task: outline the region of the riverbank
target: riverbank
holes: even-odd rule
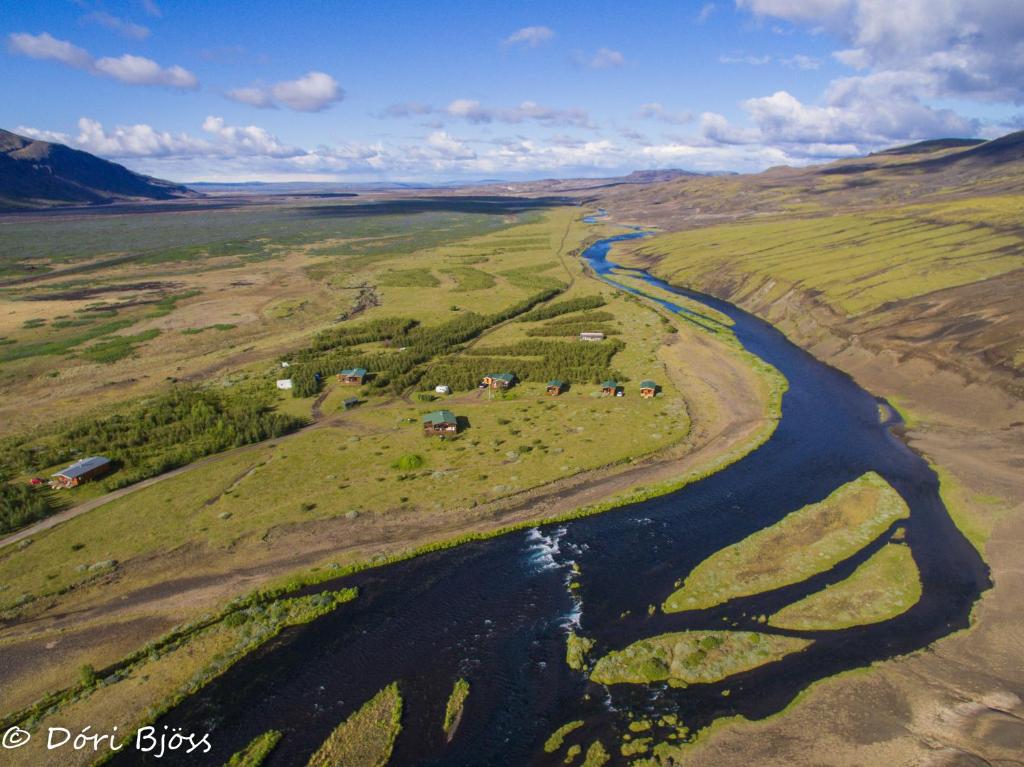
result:
[[[995,584],[975,607],[971,629],[941,640],[923,653],[874,665],[870,673],[853,673],[819,682],[800,696],[800,703],[763,722],[723,721],[686,752],[689,765],[786,765],[816,763],[821,753],[829,753],[831,765],[953,763],[955,759],[994,761],[1016,759],[1024,749],[1023,702],[1024,672],[1018,660],[1024,652],[1024,621],[1018,607],[1024,584],[1018,553],[1024,534],[1024,484],[1020,479],[1020,462],[1024,457],[1024,405],[1002,385],[1002,375],[988,381],[952,368],[919,344],[912,354],[904,347],[889,348],[877,335],[863,341],[856,331],[860,322],[825,309],[819,300],[791,290],[779,296],[740,281],[708,281],[687,285],[735,302],[770,322],[818,358],[850,374],[861,386],[895,404],[907,422],[902,435],[913,449],[927,457],[940,475],[944,500],[956,524],[983,553]],[[647,256],[641,260],[624,258],[627,263],[646,265],[657,275],[656,240],[646,243]]]

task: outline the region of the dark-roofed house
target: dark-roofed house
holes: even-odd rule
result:
[[[367,370],[363,368],[344,369],[337,374],[337,378],[339,382],[347,384],[353,384],[360,385],[364,383],[367,374]]]
[[[558,396],[565,390],[565,383],[557,378],[548,382],[546,388],[546,394],[553,396]]]
[[[654,398],[660,388],[656,382],[648,379],[641,382],[639,390],[641,398]]]
[[[494,373],[486,375],[482,379],[482,383],[492,389],[508,389],[515,383],[515,375],[512,373],[505,373]]]
[[[423,418],[424,435],[441,435],[456,434],[458,431],[458,424],[456,416],[451,412],[447,410],[440,410],[426,414]]]
[[[621,388],[615,380],[610,379],[602,382],[600,386],[602,396],[616,396],[620,394]]]
[[[77,461],[61,471],[51,476],[51,486],[69,488],[75,487],[84,482],[102,475],[110,471],[112,464],[108,458],[100,456],[93,456]]]

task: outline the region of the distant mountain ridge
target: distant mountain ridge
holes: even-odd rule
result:
[[[136,173],[120,165],[64,145],[33,139],[0,129],[0,208],[34,208],[64,205],[94,205],[122,201],[147,200],[165,200],[183,197],[196,197],[200,195],[184,186]]]

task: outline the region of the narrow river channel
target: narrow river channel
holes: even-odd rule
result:
[[[398,679],[405,701],[402,728],[391,765],[516,765],[561,763],[542,751],[549,733],[569,720],[584,719],[583,743],[599,736],[614,755],[627,712],[674,713],[693,730],[735,713],[756,719],[777,712],[810,683],[842,671],[916,650],[966,625],[972,605],[989,583],[986,566],[946,514],[932,470],[879,421],[878,401],[846,376],[802,351],[770,325],[722,300],[672,287],[640,271],[629,270],[655,286],[687,297],[728,315],[743,346],[782,372],[789,382],[778,429],[764,445],[727,469],[674,493],[595,516],[464,545],[324,584],[318,590],[359,586],[359,599],[310,624],[289,630],[176,707],[157,724],[210,734],[214,749],[209,755],[151,760],[161,764],[220,765],[259,734],[277,728],[285,735],[266,765],[301,767],[335,726],[388,683]],[[661,603],[679,579],[708,555],[769,525],[872,469],[899,490],[911,509],[905,535],[921,574],[924,595],[913,609],[885,623],[830,632],[793,632],[816,640],[807,650],[720,683],[676,689],[664,685],[599,687],[566,666],[565,634],[572,626],[598,641],[592,656],[665,631],[734,626],[771,632],[753,619],[847,576],[884,541],[805,583],[697,613],[647,615],[648,605]],[[447,696],[459,675],[471,681],[471,693],[454,741],[446,744],[441,727]],[[607,258],[613,242],[643,235],[638,232],[598,241],[582,254],[597,275],[614,283],[618,267]],[[579,598],[567,589],[574,561],[581,569]],[[114,764],[148,763],[138,753],[125,749]]]

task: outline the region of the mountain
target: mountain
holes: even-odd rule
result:
[[[32,208],[65,205],[92,205],[131,200],[164,200],[200,196],[184,186],[136,173],[120,165],[63,145],[33,139],[0,129],[0,208]]]

